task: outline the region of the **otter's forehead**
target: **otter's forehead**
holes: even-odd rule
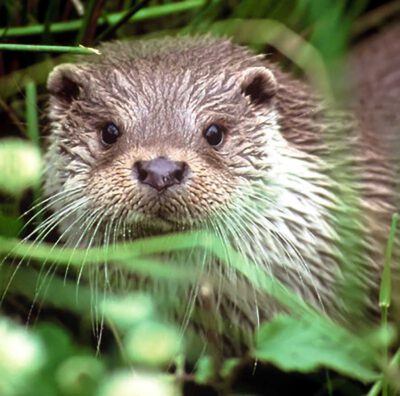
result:
[[[171,68],[163,61],[154,63],[150,60],[136,59],[130,61],[129,65],[117,67],[109,65],[104,65],[90,74],[92,98],[96,97],[101,101],[105,100],[108,104],[117,103],[131,103],[136,107],[140,107],[143,111],[147,109],[156,114],[165,109],[170,115],[183,109],[190,111],[196,111],[199,115],[201,111],[211,107],[217,112],[219,107],[229,104],[240,93],[234,89],[237,84],[237,76],[234,71],[219,69],[211,72],[208,68],[188,67],[179,67]]]
[[[152,68],[171,74],[185,70],[190,70],[194,73],[200,73],[206,69],[209,72],[227,70],[238,71],[249,66],[260,65],[260,60],[246,48],[235,44],[228,40],[202,36],[197,38],[187,37],[155,39],[134,41],[105,43],[99,49],[103,55],[90,57],[85,59],[101,68],[106,67],[116,68],[128,72],[133,69],[139,69],[150,72]]]
[[[112,120],[125,129],[129,135],[134,134],[136,142],[139,137],[142,144],[155,142],[162,136],[167,136],[173,139],[172,144],[177,145],[180,141],[188,145],[192,144],[196,145],[201,137],[201,130],[206,124],[214,122],[222,122],[230,125],[236,123],[236,119],[246,110],[246,102],[239,89],[236,75],[221,70],[212,76],[204,69],[171,70],[163,72],[164,65],[160,63],[151,67],[137,67],[138,63],[134,63],[131,69],[127,70],[110,66],[96,77],[97,81],[94,82],[95,90],[91,91],[89,101],[98,103],[96,117]],[[194,135],[197,130],[198,140]],[[144,62],[140,60],[139,66]]]
[[[53,70],[48,79],[48,88],[51,95],[50,102],[51,115],[55,118],[60,117],[76,124],[78,118],[84,120],[84,124],[94,130],[101,124],[111,122],[133,135],[143,141],[173,132],[179,136],[185,135],[193,143],[208,125],[216,123],[231,131],[239,122],[245,113],[252,117],[262,108],[271,109],[271,99],[276,93],[277,83],[273,74],[265,65],[258,56],[251,54],[249,50],[234,44],[230,41],[205,37],[192,38],[188,37],[131,42],[116,42],[100,46],[101,55],[82,58],[78,63],[60,65]]]
[[[199,125],[223,118],[225,122],[239,115],[243,110],[239,103],[244,101],[239,89],[234,89],[238,84],[237,73],[247,66],[260,65],[261,61],[247,50],[228,41],[202,37],[195,40],[177,39],[170,38],[166,39],[134,42],[120,42],[104,45],[100,48],[102,56],[92,57],[86,65],[90,70],[91,88],[91,100],[97,99],[97,103],[102,103],[102,113],[109,112],[113,119],[117,117],[124,123],[135,124],[136,134],[141,133],[149,138],[149,130],[157,129],[157,135],[164,131],[185,131],[189,132]]]

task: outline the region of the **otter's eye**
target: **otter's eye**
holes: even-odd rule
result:
[[[223,129],[223,128],[218,125],[214,124],[209,125],[204,132],[204,136],[208,143],[212,146],[218,146],[222,141],[224,136]]]
[[[101,136],[102,143],[107,146],[115,143],[119,137],[120,137],[121,133],[117,126],[113,123],[108,123],[103,127],[102,131]]]

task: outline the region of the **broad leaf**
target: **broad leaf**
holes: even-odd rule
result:
[[[359,380],[366,381],[372,381],[377,379],[378,375],[374,368],[376,354],[366,342],[362,342],[359,338],[346,331],[341,331],[334,326],[329,326],[320,322],[311,323],[291,317],[282,315],[263,325],[258,331],[256,345],[253,356],[265,362],[270,362],[282,369],[288,371],[310,372],[322,367],[329,368]]]

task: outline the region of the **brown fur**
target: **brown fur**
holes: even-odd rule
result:
[[[156,40],[129,43],[117,42],[101,46],[102,55],[83,59],[76,65],[61,65],[50,74],[48,85],[51,95],[49,113],[52,129],[45,186],[47,195],[62,193],[61,198],[49,203],[55,212],[65,214],[54,218],[66,243],[75,246],[110,243],[122,237],[132,239],[145,235],[192,229],[206,229],[219,235],[266,273],[271,273],[307,301],[339,320],[363,321],[367,312],[377,311],[377,291],[391,215],[397,208],[394,169],[385,159],[384,151],[362,138],[360,123],[352,114],[330,107],[305,84],[284,73],[275,65],[226,40],[200,37]],[[177,294],[199,306],[204,305],[204,290],[208,290],[207,314],[218,319],[212,325],[217,336],[229,339],[219,346],[229,345],[236,349],[251,344],[251,335],[261,320],[271,318],[281,307],[235,271],[212,260],[205,260],[193,292],[181,288]],[[191,170],[185,182],[160,194],[138,183],[132,173],[134,163],[160,156],[187,163]],[[99,132],[104,124],[111,121],[119,126],[124,133],[114,146],[106,150],[100,145]],[[208,146],[201,132],[211,123],[221,124],[226,131],[224,144],[218,150]],[[186,305],[177,316],[182,321],[188,315]],[[197,319],[197,326],[203,329],[209,320]],[[349,285],[360,288],[362,293],[349,293]],[[167,286],[165,294],[172,294]]]

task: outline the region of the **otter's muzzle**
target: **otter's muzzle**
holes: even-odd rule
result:
[[[182,183],[187,175],[188,171],[188,165],[184,162],[172,161],[165,157],[158,157],[149,161],[139,161],[135,162],[134,167],[135,172],[134,173],[140,183],[149,185],[158,191],[165,190],[174,185],[178,185]]]

